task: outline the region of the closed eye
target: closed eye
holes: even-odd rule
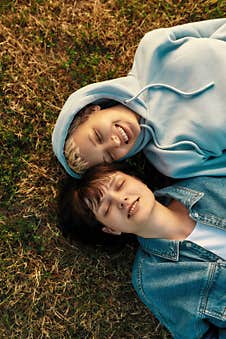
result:
[[[103,141],[103,140],[102,136],[98,130],[94,129],[95,137],[95,138],[98,143],[102,143]]]
[[[108,203],[106,210],[104,212],[104,217],[106,217],[109,213],[111,208],[111,204],[109,201],[109,205]]]
[[[118,191],[123,188],[124,184],[125,184],[125,180],[123,179],[119,181],[116,186],[117,191]]]

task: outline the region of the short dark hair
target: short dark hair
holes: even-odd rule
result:
[[[144,182],[150,187],[150,176],[152,179],[152,187],[157,188],[169,185],[169,178],[167,178],[161,174],[151,165],[145,166],[142,172],[138,170],[137,166],[133,165],[129,162],[122,162],[120,163],[113,163],[109,165],[97,165],[87,170],[85,174],[80,180],[74,179],[68,176],[63,182],[60,189],[59,200],[59,214],[59,226],[64,236],[73,240],[78,240],[86,244],[96,245],[100,244],[105,246],[125,244],[129,240],[136,237],[130,234],[124,234],[120,237],[115,235],[107,234],[102,231],[103,225],[99,222],[97,220],[85,198],[90,197],[94,197],[94,199],[98,199],[98,194],[101,195],[101,180],[105,180],[109,175],[116,171],[121,171],[125,173],[136,177]]]

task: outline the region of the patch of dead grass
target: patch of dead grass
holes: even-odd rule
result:
[[[73,246],[61,237],[57,229],[56,200],[59,182],[64,176],[64,172],[52,154],[51,135],[55,121],[66,98],[79,87],[88,83],[125,75],[130,69],[137,44],[143,35],[151,29],[223,16],[223,1],[207,0],[197,2],[180,0],[152,1],[131,0],[51,1],[37,0],[31,1],[19,0],[9,1],[3,0],[0,5],[0,140],[1,151],[0,186],[1,265],[0,334],[1,338],[167,338],[168,334],[150,314],[136,297],[130,284],[130,273],[135,249],[127,246],[121,254],[111,256],[98,250],[85,249],[78,244]]]

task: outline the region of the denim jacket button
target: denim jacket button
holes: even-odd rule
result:
[[[195,212],[194,215],[195,218],[199,218],[197,217],[199,216],[197,212]]]
[[[218,263],[222,263],[224,261],[220,258],[215,261]]]
[[[192,245],[190,242],[187,242],[186,245],[189,249]]]

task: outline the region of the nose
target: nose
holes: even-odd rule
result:
[[[111,143],[114,147],[119,147],[121,143],[121,142],[118,136],[117,135],[113,135],[110,137]]]
[[[120,198],[119,204],[119,208],[122,209],[126,207],[128,200],[128,199],[129,198],[125,197],[121,199]]]

